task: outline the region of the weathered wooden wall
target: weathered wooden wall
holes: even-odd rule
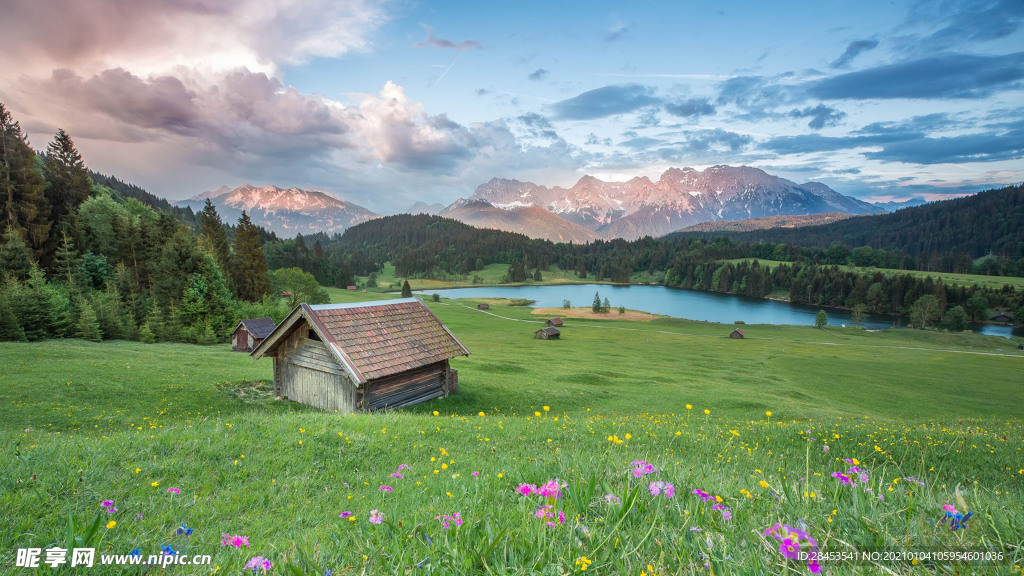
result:
[[[398,374],[370,381],[364,385],[363,409],[374,410],[402,407],[449,395],[448,368],[448,361],[428,365]]]
[[[308,339],[308,328],[300,327],[283,342],[278,350],[275,360],[275,389],[278,394],[289,399],[325,410],[343,413],[352,413],[358,409],[357,390],[346,372],[337,362],[321,341]]]

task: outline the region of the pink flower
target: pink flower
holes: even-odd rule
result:
[[[471,476],[475,477],[480,475],[480,473],[479,471],[475,471],[471,473]]]
[[[111,500],[103,500],[100,505],[103,507],[109,508],[114,506],[114,502]]]
[[[108,514],[112,514],[118,511],[119,510],[115,507],[110,507],[106,509],[106,511]]]
[[[230,546],[240,548],[243,546],[250,547],[250,544],[247,537],[248,536],[238,535],[233,536],[228,533],[222,533],[222,537],[221,546]]]
[[[783,556],[789,559],[798,559],[800,547],[798,542],[790,538],[785,538],[780,544],[779,549]]]
[[[653,496],[657,496],[663,493],[666,498],[670,498],[674,496],[675,490],[672,484],[665,481],[652,481],[649,485],[649,491]]]
[[[844,474],[837,472],[832,473],[832,477],[839,479],[842,485],[848,485],[853,486],[853,481],[849,477]]]
[[[658,470],[651,464],[645,461],[635,461],[630,464],[634,467],[632,472],[635,478],[639,478],[645,475],[656,473]]]
[[[869,475],[866,473],[862,473],[859,478],[861,483],[868,483],[869,479]]]
[[[536,486],[532,484],[521,483],[517,486],[516,491],[522,495],[527,496],[534,494],[537,490]]]
[[[384,514],[375,509],[370,511],[370,515],[369,522],[376,524],[381,524],[385,516]]]
[[[176,494],[180,494],[180,489],[171,487],[167,489],[167,492],[170,493]]]
[[[556,499],[560,498],[561,493],[560,490],[563,486],[557,478],[552,480],[551,480],[536,489],[536,493],[543,497]]]
[[[351,511],[343,511],[343,512],[339,514],[339,518],[347,518],[353,515]]]
[[[823,446],[823,452],[828,452],[830,449],[830,447],[826,444],[824,445]]]
[[[443,526],[446,530],[450,528],[451,524],[453,524],[457,527],[461,526],[463,523],[460,513],[457,512],[452,515],[439,515],[434,518],[441,521]]]
[[[608,494],[604,496],[604,498],[607,503],[611,504],[612,503],[617,503],[615,504],[621,503],[621,499],[613,494]]]
[[[392,487],[384,485],[379,486],[379,491],[382,492],[390,493],[393,491]]]
[[[388,476],[392,478],[403,479],[404,477],[401,473],[397,472],[396,472],[391,474]]]

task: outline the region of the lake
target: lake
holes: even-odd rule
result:
[[[486,286],[417,292],[424,295],[438,293],[449,298],[519,298],[533,300],[533,307],[561,307],[564,300],[569,300],[573,307],[590,307],[597,291],[602,299],[607,298],[613,309],[619,306],[672,317],[729,324],[739,321],[749,324],[800,325],[813,326],[819,307],[735,295],[670,288],[653,285],[564,284],[555,285],[511,287]],[[883,315],[869,315],[860,323],[869,329],[881,329],[905,326],[906,319]],[[1024,337],[1024,329],[988,324],[971,325],[974,332],[1005,337]],[[825,308],[830,325],[852,324],[849,310]]]

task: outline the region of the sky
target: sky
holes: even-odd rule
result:
[[[58,128],[67,130],[90,167],[176,201],[223,186],[270,185],[322,190],[383,214],[405,211],[416,202],[449,204],[494,177],[569,187],[586,173],[617,182],[641,175],[657,179],[668,167],[753,166],[796,182],[821,181],[843,194],[874,201],[957,196],[1024,181],[1024,4],[1021,0],[925,1],[876,0],[663,2],[488,2],[341,0],[13,0],[0,22],[0,95],[37,150],[44,148]]]

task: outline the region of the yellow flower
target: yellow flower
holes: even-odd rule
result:
[[[764,480],[760,480],[759,482],[762,488],[767,489],[770,487],[768,483]]]
[[[545,405],[544,407],[543,405],[543,410],[546,412],[550,411],[550,407]]]
[[[355,522],[356,521],[356,517],[354,516],[349,516],[348,520],[351,522]]]
[[[686,409],[688,410],[692,410],[693,406],[690,404],[686,404]]]
[[[740,436],[740,434],[735,430],[730,430],[730,433],[734,435],[735,436]]]
[[[446,494],[449,498],[453,498],[453,494],[449,492],[446,492]]]
[[[444,463],[441,464],[441,469],[446,469],[448,468],[448,464]]]
[[[860,463],[858,459],[856,458],[852,458],[852,460],[853,464],[859,466]]]
[[[593,563],[586,556],[582,556],[575,561],[576,566],[578,566],[580,571],[586,571],[588,566]]]
[[[631,434],[627,433],[626,432],[625,436],[624,436],[626,440],[628,440],[632,438]]]
[[[439,412],[435,410],[435,411],[432,412],[433,416],[438,416],[439,414]]]
[[[140,471],[141,473],[141,468],[137,468],[136,467],[135,472],[137,475]]]
[[[153,481],[155,482],[151,482],[151,486],[154,487],[155,487],[159,486],[159,482]]]
[[[535,417],[541,417],[541,412],[537,411],[534,412]]]
[[[485,413],[482,411],[481,410],[478,414],[478,416],[483,417],[485,416]]]
[[[766,411],[766,415],[767,417],[771,417],[772,416],[772,412],[770,411]]]
[[[109,529],[115,528],[116,522],[112,520],[106,524],[106,528]]]
[[[709,415],[710,414],[710,410],[709,409],[705,409],[704,411],[705,415]]]

